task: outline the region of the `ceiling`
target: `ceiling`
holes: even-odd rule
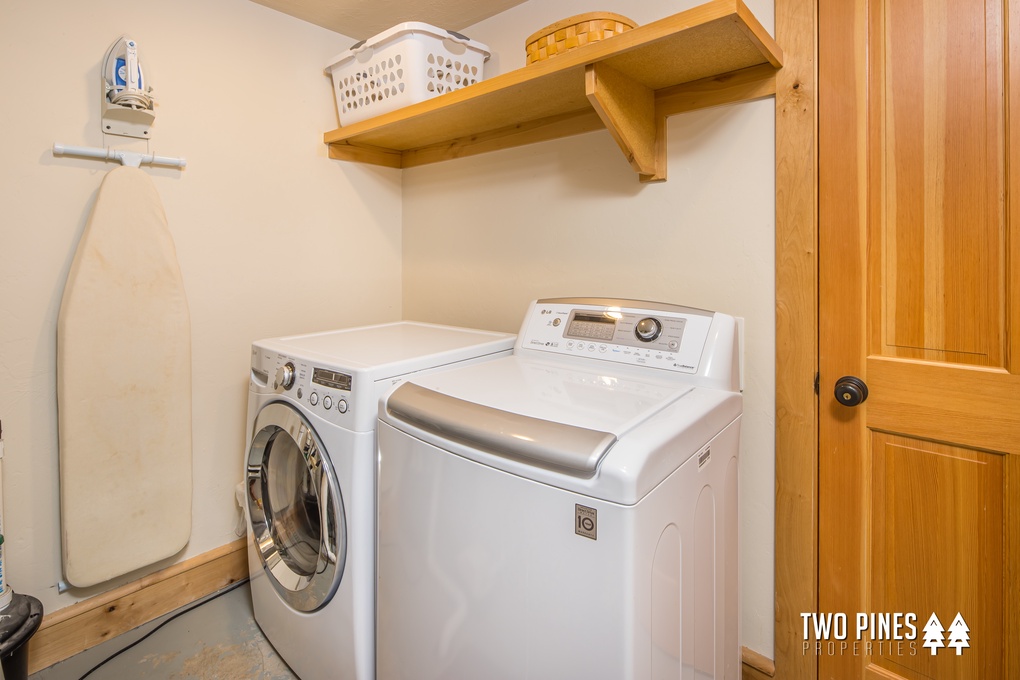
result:
[[[252,0],[258,3],[292,16],[359,40],[368,38],[398,24],[409,21],[421,21],[450,30],[460,30],[522,3],[527,0]]]

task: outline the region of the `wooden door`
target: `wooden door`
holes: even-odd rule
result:
[[[803,622],[809,628],[804,653],[818,655],[819,678],[858,678],[1020,678],[1020,12],[999,0],[819,0],[819,611]],[[839,404],[833,393],[837,380],[846,374],[864,379],[870,396],[858,407]],[[833,614],[844,614],[848,630],[818,634],[813,627]],[[881,629],[899,613],[900,630]],[[858,614],[865,614],[867,630],[857,632]]]

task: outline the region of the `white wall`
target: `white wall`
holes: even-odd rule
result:
[[[606,131],[403,171],[404,317],[515,332],[529,300],[540,297],[573,296],[624,297],[671,302],[727,312],[746,319],[746,382],[741,457],[742,643],[772,658],[773,638],[774,480],[774,240],[775,236],[774,103],[771,99],[672,117],[668,126],[668,182],[642,185]],[[496,53],[487,76],[524,66],[524,39],[537,29],[563,17],[592,10],[583,0],[534,0],[463,31],[488,46]],[[606,0],[597,8],[617,12],[644,24],[697,3],[662,0],[640,3]],[[767,0],[749,5],[766,28],[772,29],[772,3]]]
[[[100,66],[107,47],[124,32],[138,41],[145,71],[158,96],[151,152],[188,158],[187,170],[148,168],[164,203],[188,294],[192,318],[194,413],[194,494],[192,539],[185,552],[163,565],[236,541],[234,487],[241,477],[250,342],[256,338],[398,319],[401,314],[401,212],[399,171],[329,161],[321,134],[337,126],[329,81],[321,68],[353,40],[242,0],[92,0],[88,2],[9,0],[0,6],[0,90],[5,94],[0,116],[0,416],[6,448],[4,463],[4,535],[8,579],[17,591],[40,597],[48,613],[116,584],[57,595],[56,585],[61,578],[55,378],[55,324],[68,268],[108,163],[50,155],[52,143],[104,146],[100,125]],[[112,146],[133,146],[126,138],[109,137]]]

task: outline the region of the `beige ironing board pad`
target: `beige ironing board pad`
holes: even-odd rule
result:
[[[106,175],[73,260],[63,295],[57,326],[57,384],[62,545],[64,576],[71,585],[83,587],[100,583],[174,555],[187,544],[191,532],[192,470],[191,344],[189,311],[175,249],[158,193],[149,177],[139,168],[119,167]]]

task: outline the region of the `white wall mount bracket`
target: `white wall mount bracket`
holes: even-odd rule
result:
[[[102,133],[144,139],[151,139],[151,126],[155,118],[155,113],[150,109],[139,109],[110,103],[107,99],[104,80],[101,98]]]
[[[185,158],[164,157],[153,154],[145,154],[117,149],[69,146],[54,142],[52,150],[53,155],[70,155],[119,162],[124,166],[138,167],[142,164],[159,165],[181,168],[185,168],[187,163]]]

